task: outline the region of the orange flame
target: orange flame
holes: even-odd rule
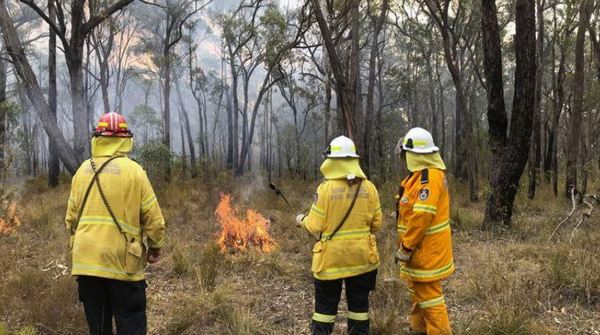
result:
[[[256,248],[266,253],[273,251],[276,247],[276,243],[270,235],[269,230],[270,221],[266,219],[259,213],[251,209],[247,209],[246,220],[241,220],[238,216],[237,210],[231,206],[231,196],[227,194],[221,194],[221,200],[215,211],[215,214],[221,227],[217,242],[221,249],[221,253],[225,253],[228,249],[233,250],[244,251],[251,247]]]
[[[6,213],[6,218],[0,218],[0,235],[9,235],[15,228],[20,226],[21,222],[17,216],[17,202],[11,202],[8,206]]]

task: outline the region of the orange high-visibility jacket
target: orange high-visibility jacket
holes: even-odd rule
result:
[[[455,270],[452,252],[450,221],[449,195],[446,177],[442,170],[432,168],[412,173],[401,183],[402,194],[399,194],[398,204],[399,218],[398,222],[399,248],[412,252],[409,262],[400,269],[401,276],[412,281],[423,282],[429,282],[444,279],[450,276]]]

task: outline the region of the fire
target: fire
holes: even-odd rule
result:
[[[0,235],[8,235],[17,227],[21,225],[20,221],[16,214],[17,210],[17,202],[11,202],[8,206],[6,213],[6,218],[0,218]]]
[[[221,252],[225,253],[228,249],[236,251],[244,251],[251,247],[258,249],[266,253],[273,251],[277,245],[270,235],[269,230],[270,221],[254,210],[250,209],[247,210],[245,220],[240,219],[236,209],[231,206],[231,195],[225,194],[221,194],[221,200],[215,211],[216,218],[221,226],[217,242],[221,248]]]

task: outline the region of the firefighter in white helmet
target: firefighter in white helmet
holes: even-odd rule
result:
[[[400,276],[407,280],[408,287],[412,296],[413,310],[410,316],[411,331],[415,334],[440,335],[451,335],[451,328],[440,281],[447,278],[455,271],[452,250],[451,231],[449,221],[449,193],[445,173],[446,167],[442,159],[430,133],[423,128],[413,128],[399,142],[396,150],[404,159],[410,173],[401,183],[397,197],[398,229],[399,240],[396,260],[400,265]]]
[[[359,160],[354,143],[348,137],[340,136],[332,141],[326,153],[326,158],[321,167],[321,171],[326,180],[318,187],[316,198],[307,217],[301,214],[296,218],[297,224],[319,238],[313,248],[312,270],[314,278],[315,292],[315,310],[312,320],[312,333],[318,335],[332,334],[343,284],[345,284],[348,307],[348,333],[352,335],[369,334],[369,293],[374,289],[379,259],[375,234],[381,228],[382,214],[378,193],[375,187],[366,177],[359,164]]]

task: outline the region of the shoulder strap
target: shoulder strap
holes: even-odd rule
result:
[[[97,171],[94,171],[94,174],[90,183],[88,186],[82,202],[78,212],[76,224],[74,227],[71,227],[71,235],[74,235],[77,228],[82,215],[84,209],[92,187],[94,184],[96,178],[99,174],[108,164],[108,163],[117,158],[121,157],[123,156],[113,156],[104,163],[100,167]]]
[[[352,211],[355,204],[362,185],[362,179],[360,179],[359,183],[358,183],[356,191],[354,195],[354,197],[350,206],[348,210],[338,226],[337,227],[332,233],[332,234],[328,236],[325,240],[331,240],[345,223],[347,219]]]
[[[421,184],[425,184],[429,183],[429,170],[427,169],[425,169],[421,171]]]
[[[122,233],[127,241],[127,237],[122,227],[109,204],[102,187],[100,181],[99,174],[95,174],[94,177],[99,193],[103,202],[113,221],[117,227],[120,232]],[[95,170],[95,165],[92,159],[91,164],[93,169]]]

